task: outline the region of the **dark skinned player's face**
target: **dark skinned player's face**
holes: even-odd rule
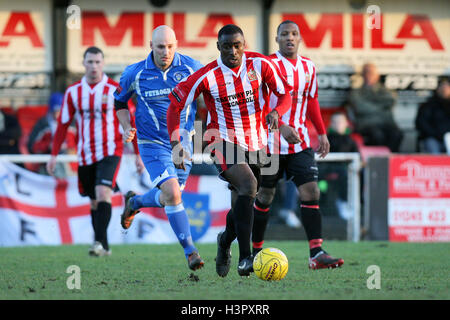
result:
[[[241,65],[243,53],[244,53],[245,43],[244,37],[240,33],[236,33],[231,35],[223,35],[219,38],[217,43],[217,47],[220,52],[222,62],[229,68],[235,68]]]
[[[276,37],[276,42],[278,43],[280,52],[284,57],[292,58],[293,59],[297,57],[298,48],[301,41],[301,36],[297,24],[287,23],[280,26],[279,31]]]

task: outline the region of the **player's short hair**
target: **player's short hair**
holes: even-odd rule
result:
[[[220,39],[222,35],[233,35],[237,33],[242,34],[240,35],[244,36],[243,32],[241,28],[237,26],[232,24],[228,24],[221,28],[218,33],[218,39]]]
[[[83,59],[85,59],[87,54],[89,53],[96,54],[101,53],[102,57],[104,57],[103,51],[99,48],[94,46],[90,46],[92,47],[87,48],[84,53],[83,55]]]
[[[297,26],[299,28],[298,24],[295,22],[291,20],[285,20],[279,24],[277,28],[277,36],[279,33],[279,31],[282,25],[289,24],[293,24]]]

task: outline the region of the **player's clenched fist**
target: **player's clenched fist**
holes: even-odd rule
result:
[[[127,143],[132,141],[134,138],[136,131],[136,129],[131,127],[127,129],[126,129],[124,133],[124,138]]]

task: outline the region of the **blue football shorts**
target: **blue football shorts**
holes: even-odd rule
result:
[[[153,143],[151,144],[139,144],[139,150],[141,158],[148,172],[153,185],[159,188],[161,184],[169,179],[174,178],[178,179],[181,191],[183,190],[192,167],[192,162],[186,160],[184,162],[186,170],[179,169],[175,168],[172,158],[172,152],[171,147],[164,146]],[[185,149],[192,154],[192,143],[189,147],[185,147]]]

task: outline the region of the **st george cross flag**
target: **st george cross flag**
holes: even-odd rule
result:
[[[89,198],[79,196],[76,176],[60,179],[34,173],[9,162],[0,161],[0,236],[0,246],[79,244],[93,244],[94,235],[91,223]],[[120,224],[120,216],[123,210],[124,200],[123,196],[127,191],[132,190],[139,194],[144,193],[152,187],[147,176],[141,176],[135,172],[133,160],[128,161],[124,156],[117,179],[120,190],[112,196],[112,215],[108,230],[108,239],[110,244],[133,243],[176,243],[177,239],[162,208],[144,208],[136,217],[130,229],[124,231]],[[183,201],[190,220],[193,239],[197,242],[215,242],[217,233],[225,227],[225,218],[230,206],[230,193],[225,182],[221,181],[217,176],[192,176],[188,180],[183,195]]]

